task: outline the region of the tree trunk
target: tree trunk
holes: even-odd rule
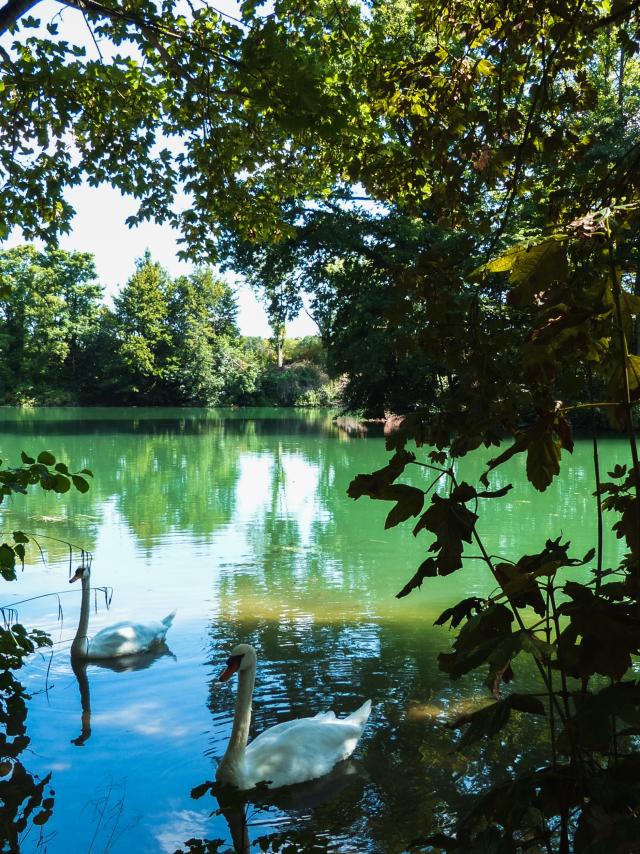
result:
[[[622,109],[624,105],[624,84],[626,64],[626,57],[624,49],[621,46],[619,53],[618,76],[618,106]]]

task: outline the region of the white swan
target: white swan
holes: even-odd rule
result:
[[[238,671],[238,689],[232,733],[226,752],[216,772],[219,782],[229,783],[244,791],[263,781],[271,788],[295,784],[318,778],[330,772],[334,765],[352,754],[368,720],[371,710],[371,701],[367,700],[361,707],[346,718],[338,719],[332,711],[318,714],[314,717],[297,719],[278,724],[264,731],[247,746],[251,716],[251,703],[255,680],[257,657],[255,649],[247,644],[240,644],[234,648],[219,679],[225,681]]]
[[[140,654],[162,643],[173,621],[176,612],[174,611],[162,620],[143,624],[125,621],[103,628],[90,641],[87,635],[90,609],[90,569],[86,566],[79,566],[69,583],[82,580],[82,596],[80,617],[77,631],[71,646],[71,658],[94,659],[107,659],[123,656]]]

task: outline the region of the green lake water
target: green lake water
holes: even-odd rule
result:
[[[96,475],[88,494],[18,496],[1,506],[2,528],[67,539],[93,552],[92,585],[113,588],[110,608],[98,591],[89,634],[119,619],[156,619],[178,609],[162,655],[138,660],[136,670],[88,664],[84,689],[91,697],[90,737],[83,730],[79,684],[69,662],[69,648],[77,623],[81,591],[67,584],[69,568],[66,546],[42,539],[47,565],[32,558],[16,584],[2,583],[1,605],[59,590],[60,594],[17,605],[21,622],[48,630],[54,641],[53,652],[33,655],[21,675],[31,695],[26,729],[30,742],[20,759],[30,774],[50,774],[55,800],[51,820],[22,834],[19,850],[71,854],[90,852],[176,852],[192,838],[224,840],[219,850],[228,852],[241,807],[220,813],[211,793],[195,800],[190,790],[213,777],[231,730],[235,687],[215,682],[229,652],[238,641],[253,643],[259,655],[252,733],[287,719],[330,709],[344,715],[370,697],[375,708],[355,755],[328,779],[281,793],[275,801],[255,795],[244,809],[251,843],[277,833],[322,843],[332,852],[402,852],[414,838],[437,829],[455,810],[471,806],[473,795],[518,766],[534,763],[544,750],[536,725],[518,720],[498,742],[455,754],[446,719],[470,708],[484,692],[481,675],[452,683],[437,670],[436,655],[450,646],[450,634],[432,624],[444,608],[469,595],[490,593],[494,586],[479,560],[448,578],[430,580],[403,601],[394,597],[424,558],[431,539],[423,534],[414,540],[409,524],[384,532],[387,503],[348,499],[346,489],[354,475],[381,467],[388,457],[379,434],[349,435],[334,424],[330,413],[279,410],[89,409],[0,410],[0,457],[11,463],[45,448],[76,468],[90,467]],[[541,549],[547,536],[571,539],[573,555],[581,556],[595,543],[591,443],[579,440],[559,482],[540,495],[522,478],[522,459],[513,460],[494,475],[491,486],[515,485],[505,499],[483,502],[479,530],[490,553],[512,558]],[[459,463],[458,477],[475,483],[492,452],[484,450]],[[603,470],[627,459],[625,443],[611,438],[602,443]],[[620,544],[614,538],[605,544],[605,565],[617,558]],[[528,682],[532,676],[516,669],[516,677]],[[417,469],[411,481],[426,483]]]

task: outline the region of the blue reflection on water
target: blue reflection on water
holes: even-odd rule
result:
[[[281,721],[331,708],[343,715],[371,696],[375,710],[352,764],[297,794],[299,804],[251,800],[248,831],[252,840],[285,827],[305,828],[338,850],[397,852],[461,803],[460,795],[483,787],[504,758],[518,752],[509,743],[466,758],[450,754],[451,734],[442,724],[479,691],[481,679],[450,684],[437,669],[436,653],[449,647],[448,633],[431,628],[434,616],[462,596],[487,593],[493,586],[474,565],[451,579],[438,579],[400,603],[393,596],[423,558],[427,542],[415,541],[408,530],[382,531],[387,507],[346,499],[345,488],[355,473],[380,467],[385,458],[381,440],[346,440],[326,421],[303,415],[108,410],[108,414],[67,410],[0,418],[3,456],[17,457],[28,433],[29,448],[50,447],[58,457],[90,465],[97,476],[88,496],[43,496],[3,508],[3,528],[44,531],[85,544],[95,553],[91,582],[115,588],[110,610],[98,596],[89,632],[121,619],[156,619],[177,608],[166,651],[127,668],[89,663],[78,681],[67,652],[77,624],[80,594],[65,588],[68,571],[64,551],[49,551],[49,566],[29,565],[16,586],[4,586],[4,602],[62,589],[63,622],[59,622],[57,598],[42,599],[20,606],[21,620],[52,632],[54,653],[33,656],[24,675],[31,695],[24,765],[43,776],[51,770],[56,800],[52,818],[42,829],[31,828],[22,851],[75,852],[173,852],[192,837],[231,839],[234,816],[216,813],[217,801],[209,795],[192,800],[191,788],[213,778],[231,730],[234,693],[214,683],[215,666],[238,640],[253,643],[261,655],[254,701],[253,735]],[[592,544],[582,541],[589,483],[588,448],[578,443],[568,478],[541,497],[519,482],[506,503],[489,507],[480,521],[493,553],[531,552],[561,530],[575,539],[579,556]],[[482,469],[482,459],[461,462],[459,475],[472,481]],[[532,747],[524,761],[535,761],[535,735],[525,734]]]

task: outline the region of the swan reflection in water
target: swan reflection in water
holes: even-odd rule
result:
[[[164,642],[146,653],[119,657],[111,659],[101,659],[91,660],[71,657],[71,666],[78,683],[81,703],[81,734],[70,742],[78,746],[83,746],[91,735],[91,711],[89,678],[87,669],[96,667],[110,670],[114,672],[125,672],[142,670],[151,667],[158,659],[169,656],[176,660],[175,656]]]
[[[214,783],[208,788],[218,801],[219,813],[223,815],[228,825],[235,854],[249,854],[251,846],[249,827],[280,826],[309,819],[309,812],[334,799],[346,788],[358,782],[362,783],[368,777],[358,760],[348,759],[335,765],[329,773],[318,779],[276,789],[268,789],[264,785],[248,791],[240,791],[231,786]],[[257,820],[248,820],[250,810],[267,812],[271,808],[275,808],[288,814],[282,819],[268,818]]]

